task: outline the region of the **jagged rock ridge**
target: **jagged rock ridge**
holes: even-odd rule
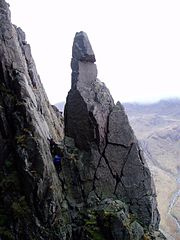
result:
[[[143,225],[149,228],[157,229],[159,224],[159,214],[157,210],[155,188],[150,173],[129,123],[123,107],[119,102],[115,105],[109,91],[104,84],[97,79],[97,69],[94,63],[95,57],[86,34],[81,32],[76,34],[74,41],[71,65],[72,67],[72,86],[67,98],[65,109],[65,135],[74,139],[76,147],[81,150],[81,162],[79,159],[79,168],[80,178],[82,182],[82,190],[84,199],[88,200],[93,194],[100,200],[107,198],[120,199],[129,204],[131,210],[137,217]],[[78,56],[87,56],[83,59]]]
[[[63,138],[63,119],[59,112],[54,111],[48,100],[36,70],[29,45],[26,41],[24,32],[19,28],[11,24],[9,6],[5,1],[1,0],[0,3],[0,220],[0,238],[5,239],[44,239],[51,238],[48,228],[51,228],[56,218],[62,221],[60,204],[62,200],[61,188],[54,168],[47,138],[52,137],[58,141]]]

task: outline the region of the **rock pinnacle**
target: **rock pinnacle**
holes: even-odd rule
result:
[[[74,40],[72,52],[72,57],[79,61],[86,62],[94,62],[96,61],[94,53],[88,38],[87,34],[85,32],[81,31],[81,32],[76,33]]]

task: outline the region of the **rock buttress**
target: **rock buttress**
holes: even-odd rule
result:
[[[58,230],[63,226],[65,217],[61,207],[64,200],[61,185],[52,162],[52,158],[47,138],[51,137],[56,141],[62,140],[63,136],[63,120],[61,114],[53,109],[49,102],[36,70],[29,45],[26,41],[24,32],[19,28],[11,24],[9,6],[4,0],[0,0],[0,239],[58,239],[62,237]],[[66,216],[66,225],[68,220],[68,213]]]
[[[74,141],[78,154],[73,163],[66,167],[66,176],[74,179],[73,172],[68,169],[72,169],[72,165],[76,167],[76,176],[78,175],[78,179],[76,178],[76,183],[68,185],[70,200],[79,203],[94,204],[108,198],[121,200],[129,206],[129,211],[135,215],[141,225],[147,229],[158,229],[160,220],[157,206],[155,189],[149,169],[144,159],[133,131],[130,126],[125,112],[123,107],[119,102],[115,105],[110,93],[105,84],[97,79],[97,69],[95,63],[95,56],[87,36],[85,32],[80,32],[75,35],[73,46],[71,63],[72,73],[72,78],[71,89],[68,94],[65,109],[65,134],[68,147],[70,141]]]

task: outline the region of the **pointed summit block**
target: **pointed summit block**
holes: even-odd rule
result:
[[[76,33],[74,40],[72,52],[73,59],[74,58],[79,61],[86,62],[90,62],[94,63],[96,61],[95,56],[90,43],[87,34],[85,32],[81,31],[81,32]]]

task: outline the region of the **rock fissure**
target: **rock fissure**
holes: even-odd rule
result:
[[[124,147],[122,148],[128,149],[130,147],[122,144],[110,142],[108,141],[109,146],[110,145]]]
[[[144,165],[144,162],[141,154],[142,150],[139,150],[138,152],[140,160],[141,160],[142,165]]]
[[[95,181],[98,180],[97,176],[96,175],[98,168],[100,165],[102,158],[102,156],[100,156],[97,167],[95,170],[93,181],[93,189],[91,190],[95,190]]]
[[[123,176],[123,172],[126,164],[128,160],[128,158],[131,152],[132,148],[134,144],[135,143],[132,143],[128,150],[127,154],[124,161],[123,160],[123,164],[120,172],[120,178],[124,177]]]
[[[102,155],[105,160],[106,164],[107,164],[108,168],[109,169],[112,176],[112,177],[116,179],[116,176],[113,172],[112,168],[110,166],[109,160],[106,158],[105,153],[105,149],[107,148],[105,148]]]

